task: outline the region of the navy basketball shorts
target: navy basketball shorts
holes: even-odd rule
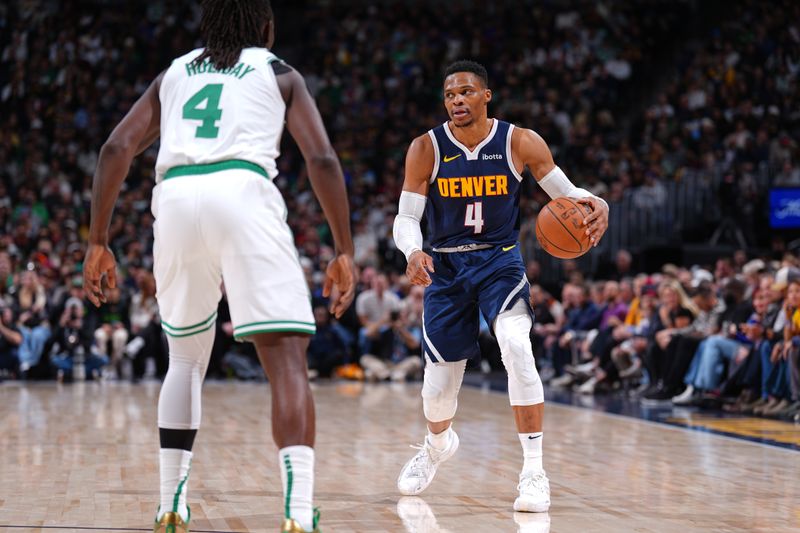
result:
[[[429,274],[433,282],[425,289],[423,321],[423,346],[425,357],[433,362],[450,362],[479,357],[479,311],[491,327],[496,317],[513,306],[521,298],[533,316],[529,301],[529,286],[519,246],[498,246],[488,249],[464,252],[446,253],[432,252],[435,272]]]

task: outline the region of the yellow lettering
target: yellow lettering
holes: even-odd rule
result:
[[[483,195],[484,185],[484,178],[483,176],[479,176],[477,177],[472,177],[475,181],[475,196],[481,196]]]
[[[462,197],[461,191],[459,189],[461,178],[451,178],[447,181],[450,181],[450,189],[451,197],[457,198]]]
[[[441,178],[437,179],[437,181],[438,186],[440,195],[443,197],[449,197],[449,193],[448,180],[445,178]]]
[[[497,176],[498,180],[498,195],[508,195],[507,182],[508,184],[508,177],[505,175]]]
[[[461,179],[461,185],[464,197],[470,197],[474,196],[473,187],[473,183],[474,177],[465,177]]]
[[[486,184],[486,196],[493,196],[497,194],[495,190],[495,176],[485,176]]]

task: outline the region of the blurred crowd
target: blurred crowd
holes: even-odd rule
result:
[[[530,295],[536,311],[536,323],[532,337],[544,380],[554,387],[570,387],[582,394],[621,391],[644,402],[723,408],[728,411],[800,420],[800,260],[788,254],[779,262],[751,259],[741,252],[733,258],[718,259],[713,269],[696,266],[689,269],[666,264],[661,272],[621,277],[619,281],[583,282],[578,278],[565,283],[559,300],[535,284]]]
[[[311,191],[298,149],[286,138],[275,183],[283,190],[302,263],[313,297],[318,330],[308,354],[311,373],[362,379],[405,379],[419,374],[422,289],[410,286],[402,275],[406,261],[391,242],[391,227],[402,182],[404,156],[409,140],[445,119],[440,97],[441,71],[450,61],[468,56],[486,64],[494,93],[491,114],[536,130],[549,142],[558,163],[576,183],[613,202],[630,192],[642,209],[658,209],[665,201],[664,184],[696,170],[723,174],[719,198],[749,228],[758,228],[767,185],[800,185],[799,119],[800,14],[794,2],[780,0],[781,10],[748,0],[716,15],[720,23],[682,27],[691,10],[691,2],[585,2],[571,7],[531,1],[448,6],[445,21],[439,3],[415,1],[385,6],[343,2],[274,2],[278,31],[276,52],[301,71],[317,101],[343,165],[351,199],[356,256],[361,272],[358,300],[342,321],[331,320],[321,293],[322,274],[333,253],[330,233]],[[0,4],[0,376],[75,378],[159,376],[166,369],[166,349],[154,296],[150,201],[157,145],[136,158],[123,189],[110,232],[120,271],[120,287],[99,310],[87,305],[80,284],[91,184],[98,150],[116,122],[172,58],[198,45],[199,6],[189,1],[115,2],[113,10],[101,0],[93,11],[77,0],[45,0]],[[624,249],[594,272],[579,273],[575,262],[565,262],[560,282],[537,287],[541,267],[529,261],[532,297],[539,311],[536,342],[546,377],[579,384],[585,390],[632,385],[641,373],[648,384],[678,395],[680,366],[672,367],[673,352],[690,353],[694,332],[677,350],[664,333],[649,340],[649,324],[668,324],[648,317],[674,281],[688,294],[685,307],[693,316],[672,317],[668,331],[693,327],[701,312],[698,289],[725,301],[728,277],[740,276],[743,263],[733,260],[734,273],[695,288],[682,269],[674,277],[637,275]],[[227,306],[223,299],[209,374],[264,379],[248,347],[234,342]],[[527,179],[523,198],[523,230],[530,229],[546,196]],[[614,293],[619,301],[610,309],[565,323],[579,299],[602,307]],[[485,369],[499,367],[493,337],[484,322],[481,335]],[[584,282],[585,278],[614,279],[606,289]],[[717,390],[703,381],[690,392]],[[766,262],[761,277],[778,270]],[[522,242],[526,259],[534,243]],[[757,231],[747,241],[759,245]]]

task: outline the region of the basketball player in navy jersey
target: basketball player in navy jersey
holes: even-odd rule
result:
[[[445,69],[444,102],[450,120],[413,140],[407,153],[404,184],[394,225],[394,239],[408,260],[407,275],[414,284],[425,286],[423,329],[425,367],[422,397],[428,432],[416,455],[405,464],[398,479],[398,488],[403,495],[417,495],[429,487],[439,465],[454,454],[460,442],[451,426],[467,359],[478,356],[479,311],[493,328],[508,375],[508,391],[524,456],[514,511],[546,512],[550,505],[549,481],[542,466],[543,387],[534,362],[529,335],[532,324],[532,310],[528,301],[529,287],[517,241],[520,223],[519,202],[523,170],[528,169],[551,198],[573,197],[593,210],[583,223],[595,247],[608,226],[608,204],[583,189],[576,188],[554,162],[546,142],[534,132],[487,116],[487,108],[492,96],[485,67],[471,61],[458,61]],[[432,255],[422,251],[423,239],[419,223],[426,208]]]

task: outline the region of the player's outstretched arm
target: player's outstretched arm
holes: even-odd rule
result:
[[[330,311],[338,318],[343,314],[353,301],[357,276],[353,258],[354,248],[350,227],[349,203],[340,162],[331,144],[317,107],[307,88],[303,77],[294,69],[282,63],[275,70],[282,95],[287,106],[287,128],[299,147],[306,163],[311,184],[331,228],[337,256],[328,266],[323,292],[326,297],[332,294]]]
[[[397,248],[403,252],[408,262],[406,275],[413,284],[427,286],[431,284],[430,272],[434,272],[433,259],[422,251],[423,241],[420,225],[420,221],[424,213],[429,185],[429,180],[432,174],[435,158],[433,145],[429,135],[425,134],[413,140],[406,155],[403,190],[399,201],[398,214],[394,220],[393,235]]]
[[[158,137],[160,130],[160,102],[158,93],[162,75],[158,76],[113,131],[101,149],[93,182],[89,239],[89,243],[83,269],[84,277],[84,286],[88,299],[96,306],[105,301],[101,283],[104,275],[110,288],[116,285],[115,273],[116,267],[114,256],[108,246],[108,230],[112,213],[122,185],[134,157],[146,148]]]
[[[594,246],[598,245],[608,226],[608,204],[600,198],[593,195],[584,189],[576,187],[554,162],[550,149],[542,137],[531,130],[516,127],[512,136],[512,151],[513,163],[520,172],[526,168],[530,170],[539,184],[552,199],[560,197],[569,197],[576,198],[578,202],[590,206],[593,213],[585,218],[584,224]]]

